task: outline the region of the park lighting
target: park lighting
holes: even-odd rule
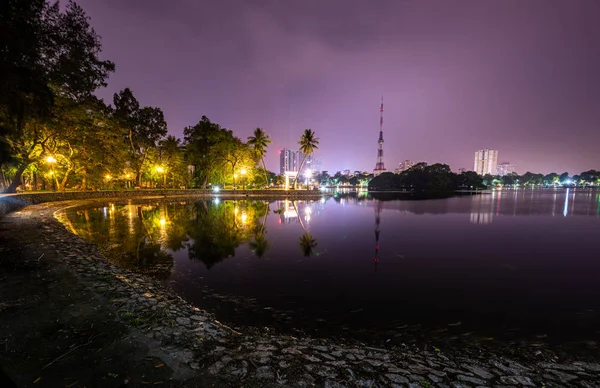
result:
[[[161,167],[160,166],[156,167],[156,171],[159,173],[163,173],[164,171],[165,170]]]
[[[51,172],[50,173],[53,179],[52,178],[52,183],[53,191],[56,191],[56,187],[55,174],[54,166],[57,161],[53,156],[49,156],[46,158],[46,162],[50,164],[51,168]]]
[[[105,178],[106,180],[110,180],[112,178],[111,175],[106,175]]]
[[[213,192],[217,193],[220,192],[220,188],[217,186],[216,185],[213,189]]]

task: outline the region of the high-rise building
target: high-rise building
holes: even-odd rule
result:
[[[482,175],[490,174],[492,175],[496,174],[497,166],[498,152],[497,150],[483,149],[475,152],[474,166],[474,170],[477,174]]]
[[[516,166],[507,162],[503,162],[497,166],[497,175],[504,176],[516,172]]]
[[[285,171],[298,171],[304,155],[301,151],[294,151],[285,148],[279,151],[280,159],[280,174],[284,175]],[[309,170],[313,173],[322,171],[322,159],[318,158],[313,155],[308,155],[302,167],[302,171],[301,176],[305,171]]]
[[[410,160],[405,160],[401,162],[400,162],[398,166],[394,171],[397,175],[398,174],[411,168],[417,164],[418,163]]]
[[[309,170],[310,169],[313,174],[322,171],[322,159],[314,156],[315,155],[308,155],[306,159],[305,164],[303,167],[303,171]]]

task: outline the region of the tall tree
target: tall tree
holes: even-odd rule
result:
[[[298,143],[300,146],[300,150],[304,155],[301,163],[298,170],[294,183],[294,189],[296,189],[299,176],[300,173],[307,157],[308,156],[313,154],[314,150],[318,149],[319,139],[315,137],[315,133],[310,129],[305,129],[305,130]]]
[[[130,159],[129,163],[135,174],[135,179],[136,185],[140,185],[141,172],[150,150],[155,149],[159,140],[167,134],[167,125],[162,110],[154,107],[146,107],[140,108],[139,103],[129,88],[127,88],[113,96],[115,108],[114,116],[117,123],[123,128],[129,145]]]
[[[255,128],[253,136],[248,137],[248,143],[252,148],[255,155],[262,163],[265,174],[266,185],[268,186],[269,182],[266,166],[264,160],[269,144],[272,143],[268,134],[261,128]]]
[[[195,167],[195,176],[199,181],[202,188],[206,188],[209,179],[212,179],[218,172],[223,163],[223,158],[220,145],[224,142],[229,142],[233,141],[233,136],[232,132],[209,120],[207,116],[202,116],[202,119],[195,125],[184,128],[185,156],[188,162]]]
[[[21,176],[29,164],[37,162],[47,141],[61,132],[48,131],[46,127],[53,114],[56,98],[63,98],[74,104],[82,103],[91,98],[95,90],[106,85],[105,80],[114,69],[114,63],[98,59],[101,49],[100,38],[89,24],[89,19],[80,6],[72,2],[68,3],[64,12],[60,11],[58,3],[49,6],[44,0],[4,0],[0,6],[0,118],[0,140],[6,143],[18,166],[12,182],[7,191],[14,192],[21,183]]]
[[[167,176],[171,176],[171,182],[174,186],[177,183],[186,183],[186,167],[183,156],[183,148],[181,140],[171,135],[170,135],[165,138],[160,140],[158,144],[159,160],[160,163],[164,169],[164,182],[166,185]]]

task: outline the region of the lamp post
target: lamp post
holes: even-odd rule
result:
[[[53,156],[49,156],[46,158],[46,162],[50,164],[51,168],[52,185],[53,191],[56,191],[56,182],[55,171],[54,166],[56,162],[56,160]]]
[[[247,172],[246,169],[242,169],[240,172],[242,176],[243,191],[244,189],[245,191],[245,176]]]
[[[110,189],[110,181],[112,177],[110,176],[112,175],[107,174],[106,176],[105,174],[105,178],[107,183],[107,189]]]

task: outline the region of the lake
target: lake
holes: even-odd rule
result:
[[[600,334],[600,191],[572,190],[511,190],[433,200],[378,200],[365,193],[339,194],[332,198],[310,201],[235,200],[217,196],[206,200],[138,200],[69,209],[63,221],[69,229],[109,250],[111,260],[120,266],[157,276],[189,302],[215,313],[217,318],[232,325],[268,326],[292,333],[299,330],[318,335],[343,335],[368,340],[401,342],[413,337],[458,338],[469,336],[557,341],[597,340]]]

